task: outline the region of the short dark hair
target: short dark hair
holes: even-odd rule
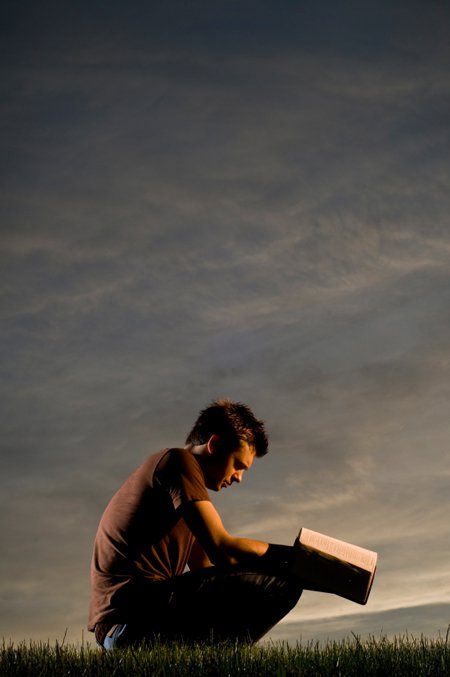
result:
[[[232,401],[228,399],[221,399],[213,402],[207,407],[201,411],[193,427],[186,440],[186,444],[198,445],[207,443],[211,436],[216,434],[221,437],[224,443],[230,450],[239,446],[243,440],[255,449],[256,456],[260,457],[265,455],[268,451],[268,438],[263,421],[256,419],[249,407],[241,403]]]

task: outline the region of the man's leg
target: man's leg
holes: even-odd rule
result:
[[[297,603],[302,593],[302,587],[299,580],[287,575],[253,571],[240,567],[233,567],[222,569],[214,567],[206,570],[186,574],[178,579],[173,600],[173,608],[177,622],[176,634],[186,639],[219,641],[230,640],[256,642],[284,617]]]
[[[252,571],[242,567],[210,567],[199,571],[190,572],[166,581],[146,584],[139,597],[139,605],[125,626],[121,626],[106,648],[117,647],[137,643],[145,639],[151,640],[158,636],[161,640],[206,641],[215,642],[229,640],[256,642],[287,614],[296,604],[302,593],[302,585],[298,579],[286,574]]]

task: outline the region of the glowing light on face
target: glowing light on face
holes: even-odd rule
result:
[[[255,455],[254,448],[246,442],[242,442],[240,446],[225,456],[219,451],[214,452],[209,465],[207,481],[208,488],[218,491],[229,486],[234,483],[240,483],[243,478],[244,472],[250,468],[253,462]]]

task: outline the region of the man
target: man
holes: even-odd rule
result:
[[[202,411],[182,448],[166,449],[148,458],[126,481],[111,500],[101,519],[95,542],[91,570],[91,601],[88,628],[94,632],[98,643],[106,649],[133,644],[156,637],[187,641],[224,640],[257,641],[295,605],[302,593],[302,583],[288,573],[283,550],[262,541],[235,537],[228,533],[210,499],[208,490],[219,491],[241,481],[255,458],[267,454],[268,442],[263,422],[258,420],[247,406],[228,400],[218,400]]]

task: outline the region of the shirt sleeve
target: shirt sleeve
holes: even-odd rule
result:
[[[159,484],[170,495],[174,508],[177,509],[184,504],[195,501],[210,500],[205,484],[204,476],[201,468],[195,456],[189,451],[185,449],[170,449],[164,458],[159,464],[155,474]]]

